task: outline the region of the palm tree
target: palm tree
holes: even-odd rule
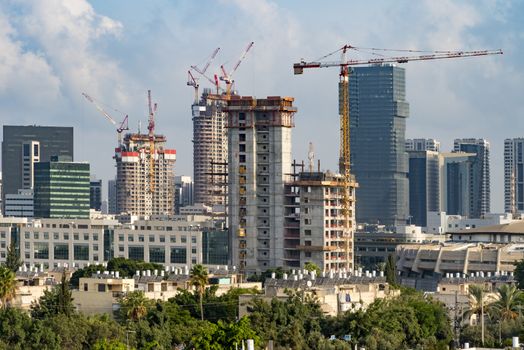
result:
[[[201,316],[201,320],[204,320],[203,305],[203,295],[205,291],[206,286],[208,283],[208,270],[202,265],[198,264],[194,265],[190,272],[190,285],[195,286],[199,294],[200,310]]]
[[[482,346],[484,343],[484,317],[485,311],[487,306],[493,302],[492,298],[488,294],[487,296],[485,288],[477,285],[471,285],[469,288],[469,306],[467,310],[463,313],[462,317],[468,319],[468,324],[472,315],[476,315],[478,320],[480,317],[481,325],[481,338]]]
[[[147,315],[147,312],[149,301],[145,296],[144,291],[135,291],[127,293],[127,295],[120,300],[122,314],[129,320],[137,321],[141,319]]]
[[[15,273],[9,268],[4,265],[0,265],[0,301],[1,305],[5,308],[9,302],[11,300],[15,297],[17,286],[17,282],[15,277]]]
[[[521,313],[524,306],[523,304],[524,292],[518,290],[515,285],[505,284],[498,288],[497,289],[497,300],[492,304],[492,308],[495,313],[499,318],[502,321],[512,320],[517,318]]]

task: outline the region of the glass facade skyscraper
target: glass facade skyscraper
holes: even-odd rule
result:
[[[438,152],[430,151],[409,151],[409,193],[410,223],[423,227],[427,226],[427,211],[440,212],[440,195],[439,186],[440,182],[439,171],[439,156]]]
[[[355,176],[359,186],[356,192],[356,220],[360,223],[379,223],[389,225],[402,225],[406,223],[409,215],[408,196],[409,185],[408,180],[408,156],[405,149],[405,137],[406,119],[409,115],[409,104],[406,100],[405,85],[405,69],[390,65],[373,65],[375,66],[353,68],[349,78],[350,92],[350,114],[351,156],[352,172]]]
[[[90,202],[90,167],[88,163],[83,163],[64,161],[57,157],[52,157],[51,162],[45,162],[35,163],[34,198],[34,215],[38,218],[89,218]]]

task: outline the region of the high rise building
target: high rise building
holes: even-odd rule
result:
[[[504,140],[504,206],[505,212],[515,214],[524,212],[524,147],[524,138],[514,138]]]
[[[458,151],[477,154],[472,164],[472,169],[469,182],[470,189],[469,194],[469,218],[479,218],[485,214],[490,212],[490,164],[489,160],[490,152],[490,143],[484,139],[465,138],[467,139],[454,139],[454,152],[460,152]]]
[[[120,214],[118,213],[117,212],[117,208],[116,201],[117,203],[116,185],[116,181],[115,179],[113,180],[108,180],[108,214]]]
[[[444,212],[449,215],[459,215],[467,217],[471,216],[470,212],[471,208],[470,202],[472,186],[470,184],[472,178],[473,166],[476,157],[476,153],[455,152],[450,153],[439,153],[440,180],[440,208],[439,212]]]
[[[198,104],[192,104],[193,126],[193,155],[194,177],[194,203],[201,203],[212,206],[217,205],[225,205],[226,191],[223,176],[213,176],[212,173],[225,173],[228,151],[226,120],[226,114],[222,111],[226,104],[226,100],[224,95],[212,94],[210,89],[205,89]]]
[[[231,96],[226,110],[228,114],[228,185],[229,228],[232,238],[232,261],[242,272],[257,272],[264,271],[271,267],[284,266],[285,237],[284,233],[285,213],[285,184],[291,182],[291,131],[294,126],[293,117],[297,110],[293,105],[293,97],[269,97],[265,99],[258,99],[250,97]]]
[[[102,180],[93,180],[91,181],[90,182],[90,208],[99,211],[101,211],[102,203]]]
[[[89,218],[90,186],[90,168],[89,163],[71,162],[70,157],[62,156],[53,156],[49,162],[43,162],[35,163],[34,167],[35,171],[34,184],[34,216],[38,218]]]
[[[440,142],[435,140],[436,139],[406,139],[406,151],[431,151],[440,152]]]
[[[49,162],[52,156],[68,156],[73,158],[73,127],[24,126],[12,126],[4,125],[3,130],[2,153],[3,187],[2,198],[5,206],[5,194],[18,194],[18,189],[32,189],[34,178],[34,164],[39,161],[44,162]],[[5,207],[1,207],[3,213]]]
[[[147,134],[126,134],[122,143],[116,150],[115,157],[117,169],[116,186],[116,208],[117,213],[126,213],[134,215],[174,215],[174,166],[176,158],[176,150],[165,148],[166,138],[162,135],[154,135],[153,139],[154,151],[153,160],[150,156],[151,148],[151,140]]]
[[[351,271],[354,267],[354,243],[353,236],[355,229],[355,194],[356,184],[353,176],[350,185],[349,209],[351,222],[349,232],[346,232],[345,218],[343,205],[344,195],[344,175],[318,172],[300,172],[297,184],[299,186],[300,200],[300,245],[299,245],[301,265],[304,266],[305,262],[312,262],[318,266],[324,271],[331,270],[335,271],[346,269]]]
[[[372,65],[374,66],[353,68],[349,78],[350,100],[350,136],[352,172],[355,176],[359,186],[356,192],[356,222],[392,225],[404,225],[407,221],[409,212],[408,199],[408,158],[405,148],[405,131],[406,119],[409,115],[409,104],[406,100],[405,87],[405,69],[390,65]]]
[[[180,207],[190,206],[194,204],[193,195],[193,186],[194,184],[190,176],[175,176],[175,193],[174,197],[175,203],[175,214],[180,214]]]
[[[434,151],[409,151],[409,202],[410,214],[409,218],[410,224],[414,224],[423,227],[427,226],[427,212],[430,211],[440,212],[440,187],[439,158],[439,153]]]

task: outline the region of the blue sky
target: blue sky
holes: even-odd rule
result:
[[[309,72],[301,76],[293,76],[291,65],[301,58],[315,59],[348,43],[363,47],[445,50],[504,49],[504,55],[469,59],[407,63],[407,98],[410,103],[411,115],[407,122],[407,137],[432,137],[441,141],[443,150],[450,150],[455,137],[485,137],[492,143],[492,211],[502,211],[503,203],[503,139],[509,137],[524,137],[524,74],[521,63],[524,52],[524,2],[488,0],[468,1],[321,1],[224,0],[220,1],[116,0],[3,0],[0,4],[0,117],[3,124],[69,125],[75,127],[75,159],[91,161],[93,173],[105,180],[114,176],[113,148],[116,142],[116,135],[112,127],[80,94],[84,91],[113,107],[129,114],[131,127],[135,130],[139,120],[146,124],[146,90],[151,89],[159,107],[156,129],[168,137],[168,144],[178,150],[177,174],[192,174],[192,130],[190,108],[193,96],[192,88],[186,86],[187,70],[191,64],[201,64],[216,46],[222,49],[211,70],[216,70],[219,64],[233,65],[249,41],[256,43],[234,77],[240,93],[262,97],[269,95],[295,96],[298,110],[293,138],[293,153],[298,160],[307,159],[309,141],[314,142],[316,155],[325,168],[335,169],[338,154],[337,69],[327,69]]]

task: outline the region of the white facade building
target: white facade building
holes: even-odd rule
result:
[[[440,142],[434,139],[422,139],[418,138],[420,139],[406,139],[405,146],[406,144],[406,151],[431,151],[440,152]]]
[[[32,218],[34,215],[34,199],[33,190],[29,189],[20,189],[17,194],[5,194],[5,217],[23,217]]]

